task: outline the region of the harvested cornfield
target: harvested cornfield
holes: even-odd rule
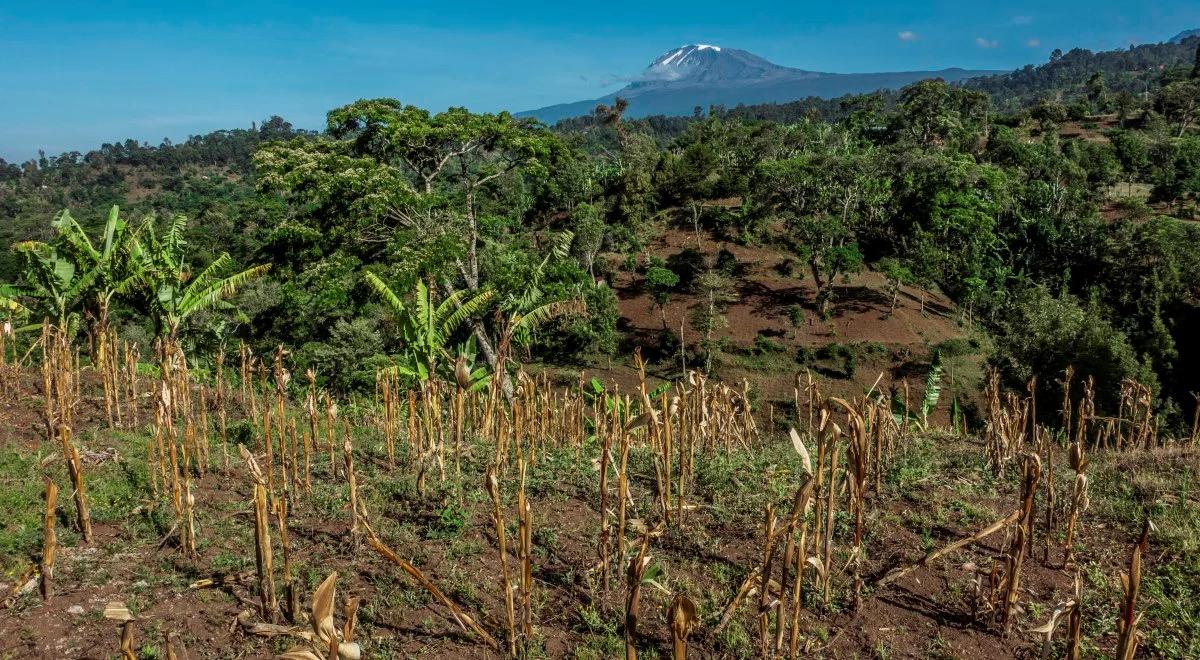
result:
[[[239,365],[193,374],[179,348],[162,348],[156,378],[82,368],[47,326],[43,367],[15,371],[4,408],[11,424],[45,425],[44,435],[6,437],[0,467],[11,514],[4,526],[5,609],[0,619],[1,652],[17,657],[456,657],[825,657],[939,655],[1187,655],[1196,641],[1167,585],[1195,584],[1187,554],[1199,522],[1188,475],[1198,464],[1193,442],[1156,436],[1135,383],[1121,385],[1130,413],[1116,421],[1091,414],[1093,382],[1062,429],[1034,424],[1032,395],[1001,392],[994,378],[985,425],[977,437],[929,427],[937,382],[910,411],[901,406],[903,385],[884,384],[853,400],[825,396],[813,376],[798,377],[792,419],[765,420],[747,401],[747,384],[731,386],[691,373],[686,380],[650,389],[644,379],[628,392],[583,378],[576,387],[552,387],[547,374],[475,382],[461,363],[455,379],[429,379],[412,388],[390,371],[380,371],[374,398],[340,401],[316,388],[314,377],[292,378],[284,349],[262,360],[243,346]]]

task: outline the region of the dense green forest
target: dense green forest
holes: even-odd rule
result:
[[[956,86],[928,80],[894,93],[756,107],[698,109],[694,117],[624,120],[622,103],[551,128],[504,113],[432,112],[388,99],[361,100],[330,111],[325,131],[299,131],[277,116],[258,125],[152,146],[129,141],[16,165],[0,162],[0,242],[41,241],[48,251],[18,248],[0,254],[3,301],[19,327],[65,309],[85,336],[109,313],[89,290],[106,281],[120,335],[147,344],[170,325],[196,356],[242,338],[265,355],[280,343],[293,348],[297,367],[315,369],[322,385],[343,392],[370,391],[377,367],[414,357],[414,327],[398,321],[385,292],[411,292],[418,307],[463,306],[437,345],[467,343],[489,364],[510,334],[522,356],[580,365],[627,353],[635,341],[621,331],[611,280],[631,272],[659,301],[684,288],[709,301],[694,311],[700,327],[719,327],[737,266],[723,250],[687,248],[668,260],[642,258],[648,240],[670,225],[733,243],[777,246],[793,254],[796,278],[810,278],[816,293],[804,313],[829,318],[838,309],[837,284],[873,268],[896,284],[941,291],[957,303],[961,320],[995,339],[989,359],[1017,386],[1035,375],[1049,397],[1066,366],[1104,383],[1134,378],[1161,391],[1163,420],[1178,425],[1189,419],[1200,352],[1188,339],[1200,325],[1200,233],[1195,222],[1200,194],[1200,61],[1196,40],[1101,53],[1056,53],[1047,64]],[[267,263],[270,272],[238,281],[234,306],[198,304],[195,313],[168,323],[160,284],[136,275],[155,244],[169,245],[184,283],[196,272],[204,285]],[[84,281],[78,240],[58,215],[68,208],[81,233],[99,241],[113,205],[143,245],[119,273]],[[706,339],[684,347],[692,364],[712,364],[719,347]],[[670,355],[679,345],[665,318],[659,349]],[[1096,393],[1103,408],[1115,408],[1115,385]],[[59,263],[71,263],[71,276],[44,275]]]

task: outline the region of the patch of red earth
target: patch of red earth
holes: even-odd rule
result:
[[[726,306],[727,327],[715,333],[716,337],[728,339],[740,346],[750,346],[761,333],[781,342],[810,347],[835,342],[876,342],[889,346],[923,346],[963,335],[955,321],[950,302],[942,296],[910,287],[901,290],[895,311],[889,315],[891,299],[884,276],[870,270],[850,276],[850,284],[836,282],[833,318],[828,322],[817,319],[815,283],[798,263],[795,277],[782,277],[775,268],[791,256],[770,248],[713,242],[710,236],[701,236],[700,251],[709,257],[722,248],[733,253],[743,274],[733,280],[734,300]],[[652,337],[663,330],[663,316],[650,294],[641,288],[641,276],[621,270],[612,284],[617,294],[620,316],[637,336]],[[702,295],[684,291],[673,293],[665,308],[666,327],[678,336],[682,323],[685,342],[694,343],[701,337],[690,320],[694,311],[707,303]],[[688,247],[698,247],[695,233],[672,228],[648,245],[646,254],[664,259]],[[802,306],[806,321],[800,327],[793,327],[787,312],[792,305]],[[925,298],[925,314],[921,314],[921,297]]]
[[[925,355],[932,344],[965,336],[951,302],[945,296],[913,287],[902,287],[893,312],[888,284],[882,274],[869,270],[851,276],[849,283],[836,282],[833,316],[829,321],[819,320],[815,302],[816,286],[801,263],[794,264],[794,276],[783,277],[776,267],[792,256],[774,248],[713,241],[711,234],[703,231],[699,240],[691,230],[668,229],[648,244],[644,255],[665,259],[687,248],[697,248],[711,261],[719,249],[729,250],[737,260],[739,274],[732,283],[736,298],[726,306],[727,325],[714,334],[740,348],[752,347],[760,335],[788,349],[813,349],[832,344],[866,343],[881,346],[884,352],[862,357],[854,377],[815,375],[825,395],[858,397],[873,386],[886,387],[894,383],[904,365]],[[641,284],[641,274],[620,270],[612,281],[623,326],[632,344],[650,352],[659,345],[664,328],[663,315]],[[793,402],[796,374],[804,371],[798,363],[790,373],[766,373],[739,366],[735,360],[724,360],[717,366],[716,377],[729,384],[751,384],[760,397],[763,416],[770,416],[770,410]],[[703,296],[690,291],[675,292],[665,307],[666,326],[673,335],[679,336],[681,323],[685,345],[694,348],[702,338],[692,321],[695,310],[707,304]],[[637,371],[624,361],[593,364],[584,374],[618,386],[621,392],[635,392],[639,382]],[[647,365],[649,388],[679,377],[681,365],[678,359],[664,356]],[[803,308],[805,320],[798,328],[792,324],[788,311],[794,304]],[[921,374],[902,374],[910,380],[913,400],[920,396]],[[933,416],[940,421],[944,410]]]
[[[44,398],[42,377],[40,373],[26,369],[13,376],[0,391],[0,445],[13,445],[35,450],[47,436],[46,416],[43,407]],[[106,425],[107,419],[99,374],[87,367],[79,372],[81,395],[75,408],[74,418],[77,428],[98,428]],[[138,411],[139,421],[153,420],[154,404],[148,387],[142,386],[139,391]]]

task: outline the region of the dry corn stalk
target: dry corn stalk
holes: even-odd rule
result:
[[[452,618],[464,631],[469,630],[473,632],[491,648],[498,651],[500,647],[499,643],[455,603],[443,594],[423,573],[406,561],[402,559],[380,541],[364,514],[361,523],[367,535],[368,543],[383,557],[399,567],[413,578],[450,612]]]
[[[1200,393],[1192,393],[1195,402],[1190,435],[1188,442],[1189,446],[1194,448],[1200,440]]]
[[[73,485],[77,524],[82,535],[85,543],[92,543],[93,537],[88,500],[86,494],[83,467],[81,458],[78,449],[72,441],[70,429],[64,426],[59,429],[69,474]]]
[[[798,652],[799,636],[799,618],[803,603],[803,594],[804,572],[808,564],[807,549],[808,528],[809,524],[807,514],[810,505],[807,501],[801,510],[799,539],[796,549],[794,561],[794,574],[790,604],[791,610],[791,615],[788,658],[795,658]],[[804,487],[805,491],[804,499],[811,501],[813,481],[810,475]],[[777,639],[777,648],[781,641]]]
[[[850,506],[854,521],[854,538],[850,561],[853,566],[853,606],[856,611],[861,607],[862,594],[861,562],[863,551],[862,546],[864,529],[865,495],[868,474],[867,463],[867,441],[865,423],[856,408],[842,402],[848,416],[848,434],[847,457]]]
[[[1124,593],[1124,598],[1120,608],[1120,616],[1118,620],[1118,642],[1115,656],[1117,660],[1133,660],[1139,641],[1138,626],[1143,615],[1135,612],[1136,603],[1140,590],[1143,557],[1148,549],[1148,536],[1150,529],[1150,522],[1148,518],[1144,523],[1140,537],[1131,550],[1129,569],[1120,575]]]
[[[135,619],[123,602],[114,601],[107,603],[103,614],[106,619],[117,621],[122,624],[122,629],[120,645],[122,660],[137,660],[137,655],[134,650],[133,629]]]
[[[218,352],[216,358],[215,383],[215,402],[218,418],[218,429],[220,438],[222,454],[222,470],[228,476],[230,467],[229,462],[227,435],[226,395],[225,388],[224,367],[225,353],[223,345]]]
[[[1067,660],[1079,660],[1081,656],[1080,644],[1081,640],[1083,599],[1082,588],[1082,580],[1080,574],[1076,571],[1075,580],[1075,606],[1071,611],[1068,621],[1068,633]]]
[[[57,485],[47,477],[46,483],[42,557],[40,569],[40,588],[43,601],[49,602],[52,595],[54,566],[57,548],[57,538],[55,528],[55,515],[58,493]]]
[[[687,639],[698,622],[697,609],[693,601],[683,594],[677,594],[672,601],[669,610],[669,618],[672,635],[673,660],[687,660]]]
[[[829,424],[829,429],[825,435],[826,441],[830,447],[829,452],[829,473],[826,485],[824,509],[823,513],[825,517],[821,539],[823,546],[823,557],[820,561],[819,573],[821,578],[823,603],[825,610],[829,609],[831,598],[831,592],[833,572],[832,563],[833,538],[835,514],[837,505],[837,477],[838,473],[839,445],[838,440],[841,434],[840,428],[835,424]],[[818,527],[822,526],[822,521],[817,519]]]
[[[192,459],[188,449],[189,444],[194,444],[194,432],[190,421],[186,427],[185,436],[186,440],[182,449],[182,456],[183,460],[181,468],[182,478],[182,485],[180,493],[182,510],[181,515],[181,525],[182,549],[185,554],[196,555],[196,533],[194,521],[194,507],[195,501],[191,489],[191,472],[189,467]]]
[[[289,622],[295,623],[299,610],[299,594],[291,571],[291,555],[288,528],[288,504],[285,498],[275,501],[275,513],[278,526],[283,557],[283,573],[284,593],[287,607],[285,614]]]
[[[616,541],[617,565],[624,565],[627,545],[625,536],[626,526],[626,501],[629,496],[629,488],[627,471],[631,437],[627,432],[620,432],[618,475],[618,519],[615,537]],[[641,420],[643,415],[633,421]]]
[[[253,499],[255,528],[256,562],[261,615],[264,620],[273,621],[278,610],[273,573],[273,560],[269,530],[269,520],[266,485],[261,470],[253,457],[244,446],[240,446],[242,457],[246,462],[254,482],[253,491]]]
[[[353,629],[352,619],[348,619],[346,628],[340,631],[336,627],[333,616],[335,597],[335,586],[337,574],[335,570],[315,590],[312,597],[311,618],[312,630],[299,630],[289,633],[308,642],[307,646],[294,648],[278,657],[289,660],[357,660],[362,656],[360,647],[349,639]],[[351,599],[354,603],[352,614],[357,611],[357,599]]]
[[[874,584],[877,589],[886,586],[911,573],[921,567],[929,565],[938,559],[956,550],[979,541],[1003,529],[1018,519],[1022,510],[1018,509],[993,523],[973,534],[929,553],[916,562],[908,565],[892,569]]]
[[[608,521],[608,472],[611,437],[610,433],[603,433],[599,470],[599,481],[600,499],[599,504],[600,526],[598,549],[602,575],[602,582],[603,592],[607,594],[609,581],[609,550],[610,552]],[[614,405],[612,413],[615,427],[619,406]]]
[[[1068,622],[1069,637],[1068,644],[1068,657],[1078,657],[1078,634],[1079,630],[1076,624],[1079,620],[1081,606],[1080,593],[1081,588],[1078,574],[1077,573],[1075,597],[1057,606],[1046,623],[1029,631],[1043,636],[1041,658],[1045,659],[1049,657],[1051,644],[1055,633],[1059,625],[1064,621]],[[1073,647],[1074,655],[1070,652]]]
[[[774,510],[773,504],[768,503],[765,510],[764,539],[761,579],[759,591],[760,598],[759,607],[760,652],[764,658],[770,655],[769,649],[771,641],[769,628],[770,616],[770,591],[769,586],[772,570],[778,525]]]
[[[338,408],[336,403],[328,393],[324,394],[325,402],[326,434],[330,465],[330,473],[331,477],[336,474],[336,454],[335,443],[336,433],[334,425],[334,421],[338,412]]]
[[[354,470],[350,428],[347,420],[344,427],[344,435],[343,450],[348,488],[349,506],[352,520],[350,531],[352,541],[356,543],[360,532],[359,527],[357,481]]]
[[[528,646],[532,640],[533,628],[532,595],[533,584],[532,567],[532,512],[525,493],[525,475],[527,467],[526,463],[520,463],[519,470],[518,510],[519,521],[520,555],[522,564],[521,585],[521,606],[522,638],[523,646]]]
[[[1000,619],[1006,634],[1011,629],[1017,611],[1020,594],[1020,576],[1033,533],[1034,515],[1034,501],[1041,472],[1040,460],[1036,453],[1026,453],[1022,485],[1022,503],[1014,534],[1002,560],[1003,571],[1002,593],[999,611]]]
[[[353,597],[348,599],[344,605],[343,612],[346,619],[342,630],[343,643],[348,644],[353,643],[354,639],[354,633],[357,621],[357,615],[362,599],[358,597]]]
[[[1086,474],[1086,470],[1089,461],[1085,453],[1085,448],[1083,438],[1079,436],[1072,445],[1069,456],[1070,465],[1075,471],[1075,476],[1064,544],[1064,565],[1071,560],[1073,549],[1073,543],[1080,513],[1087,509],[1089,503],[1088,490],[1088,478]],[[1080,425],[1084,424],[1084,420],[1080,419]]]
[[[988,373],[984,391],[987,402],[984,436],[988,460],[996,477],[1003,475],[1007,463],[1018,454],[1024,442],[1032,414],[1032,400],[1028,398],[1024,399],[1012,392],[1002,393],[998,371],[994,369]]]
[[[455,367],[455,374],[456,384],[454,405],[455,467],[456,478],[461,481],[461,467],[462,451],[465,421],[465,414],[464,410],[466,393],[471,388],[471,374],[466,365],[465,357],[461,354],[456,358]]]
[[[789,605],[792,609],[793,621],[798,620],[798,614],[801,607],[803,568],[806,563],[807,517],[814,485],[811,465],[807,450],[795,429],[791,429],[790,434],[794,447],[801,456],[805,473],[803,484],[797,490],[786,528],[787,542],[783,558],[780,601],[776,609],[775,655],[781,652]],[[791,579],[791,591],[790,602],[788,597],[789,583],[789,572],[795,566]],[[798,547],[795,536],[798,524],[802,527]],[[793,623],[793,636],[797,626]]]
[[[306,370],[306,378],[308,382],[308,388],[305,403],[305,409],[309,422],[309,433],[305,439],[306,466],[305,479],[306,492],[311,493],[311,452],[319,440],[317,412],[316,372],[311,368]]]
[[[517,653],[517,638],[515,609],[512,586],[510,579],[507,552],[506,534],[502,510],[502,502],[496,466],[489,466],[485,479],[485,485],[493,504],[493,510],[492,514],[499,555],[501,569],[502,587],[504,595],[507,630],[508,652],[511,657],[515,657]]]
[[[755,566],[747,575],[732,599],[723,612],[717,624],[713,629],[713,634],[718,634],[726,627],[741,603],[753,588],[755,582],[761,574],[762,566]]]
[[[636,647],[637,629],[640,605],[640,592],[645,572],[651,561],[651,557],[647,555],[649,536],[648,529],[643,535],[638,554],[630,560],[626,573],[627,588],[626,611],[624,631],[626,651],[626,660],[636,660],[638,656]]]

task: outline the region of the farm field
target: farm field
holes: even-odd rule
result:
[[[376,398],[330,408],[305,393],[280,395],[274,377],[288,380],[286,366],[249,362],[220,378],[185,384],[180,423],[151,436],[135,429],[162,412],[164,384],[141,378],[136,398],[112,395],[123,422],[107,426],[102,381],[90,367],[51,375],[77,387],[70,438],[61,424],[46,438],[39,373],[6,370],[3,419],[8,429],[0,459],[8,515],[3,527],[5,609],[0,624],[5,657],[117,657],[126,624],[134,657],[256,657],[327,650],[311,609],[320,584],[332,585],[333,597],[316,616],[332,615],[344,657],[488,657],[512,650],[525,657],[615,657],[632,650],[642,657],[672,657],[675,639],[697,657],[760,657],[765,654],[829,657],[960,657],[1062,654],[1074,643],[1084,656],[1107,655],[1136,638],[1152,656],[1194,654],[1196,629],[1178,588],[1196,584],[1196,451],[1191,439],[1154,438],[1149,427],[1076,422],[1074,435],[1114,446],[1086,451],[1086,465],[1070,457],[1081,446],[1048,426],[1028,440],[1028,399],[996,396],[985,434],[961,435],[914,420],[901,425],[872,398],[824,399],[817,384],[800,383],[800,419],[766,424],[745,410],[742,393],[713,382],[677,383],[654,391],[549,388],[547,378],[519,378],[511,413],[491,395],[441,383],[415,393],[384,381]],[[1121,584],[1145,521],[1152,520],[1132,610],[1139,634],[1119,634],[1127,594]],[[92,540],[81,534],[71,470],[85,486]],[[45,520],[46,483],[57,485],[58,504]],[[799,425],[800,453],[786,428]],[[53,547],[49,571],[42,552]]]
[[[54,53],[0,63],[7,103],[0,103],[0,659],[119,660],[439,658],[582,659],[1200,658],[1200,130],[1200,34],[1196,9],[1179,1],[1027,8],[1019,15],[986,7],[728,6],[569,8],[522,5],[260,7],[253,0],[234,9],[185,3],[93,8],[31,3],[0,12],[0,36],[13,52]],[[702,28],[746,43],[664,45]]]

